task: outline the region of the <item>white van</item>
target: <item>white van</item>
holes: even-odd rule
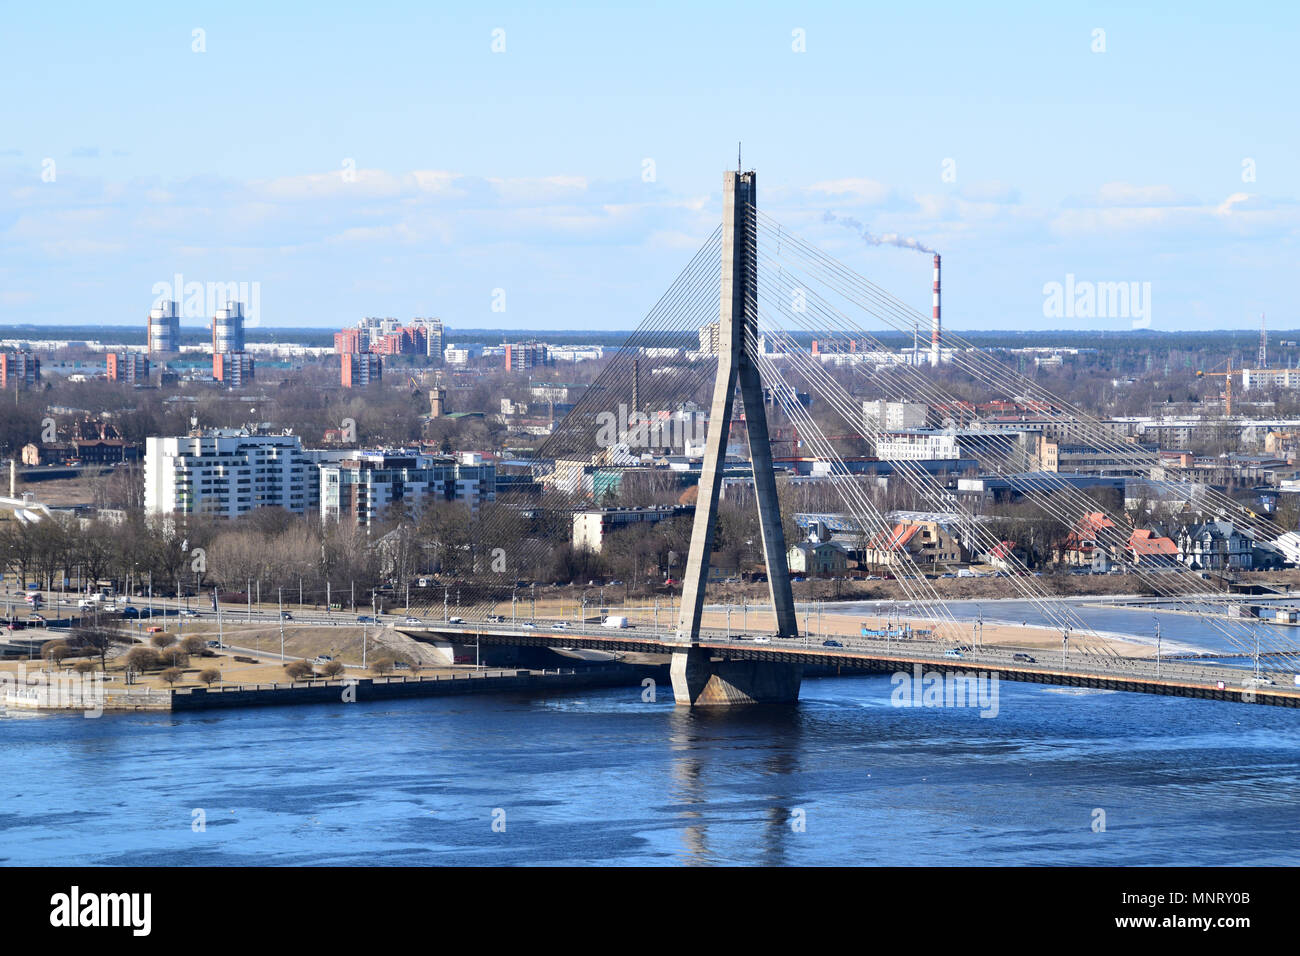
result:
[[[607,616],[602,623],[602,626],[608,628],[623,629],[628,627],[628,622],[626,616]]]

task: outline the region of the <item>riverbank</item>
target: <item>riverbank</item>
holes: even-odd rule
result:
[[[187,687],[159,690],[152,687],[107,689],[101,681],[59,681],[6,687],[0,697],[3,707],[29,711],[81,711],[90,716],[116,711],[190,711],[220,708],[276,706],[328,703],[344,703],[475,694],[545,694],[592,687],[640,686],[648,678],[666,687],[669,679],[666,666],[659,667],[613,664],[582,668],[547,670],[505,669],[473,670],[413,676],[368,677],[257,684],[227,684],[211,687]]]

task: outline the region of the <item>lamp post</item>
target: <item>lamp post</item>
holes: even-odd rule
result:
[[[1159,619],[1155,618],[1156,654],[1156,675],[1158,679],[1161,675],[1161,635]]]

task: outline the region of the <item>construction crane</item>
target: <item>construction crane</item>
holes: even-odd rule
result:
[[[1241,373],[1241,369],[1232,369],[1232,360],[1230,357],[1226,363],[1226,371],[1220,372],[1205,372],[1199,369],[1196,373],[1196,377],[1225,377],[1225,383],[1223,395],[1225,402],[1225,413],[1227,417],[1232,417],[1232,399],[1233,395],[1232,386],[1232,375]]]

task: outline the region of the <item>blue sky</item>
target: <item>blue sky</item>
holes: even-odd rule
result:
[[[945,322],[954,328],[1129,328],[1129,320],[1045,318],[1044,284],[1066,280],[1150,282],[1152,329],[1256,327],[1263,311],[1275,329],[1298,327],[1300,228],[1295,6],[1279,4],[999,4],[996,12],[941,2],[875,9],[859,4],[685,4],[671,1],[610,10],[603,4],[506,5],[413,3],[6,5],[0,30],[0,324],[141,323],[160,281],[259,282],[262,325],[347,326],[363,315],[440,315],[451,327],[632,328],[719,221],[721,171],[734,165],[737,139],[759,175],[761,207],[917,308],[929,311],[929,259],[912,251],[868,245],[824,214],[855,218],[873,232],[912,236],[944,253]],[[506,289],[506,313],[491,311],[496,288]],[[505,52],[493,53],[493,30],[504,30]],[[654,182],[643,181],[644,160],[654,160]]]

